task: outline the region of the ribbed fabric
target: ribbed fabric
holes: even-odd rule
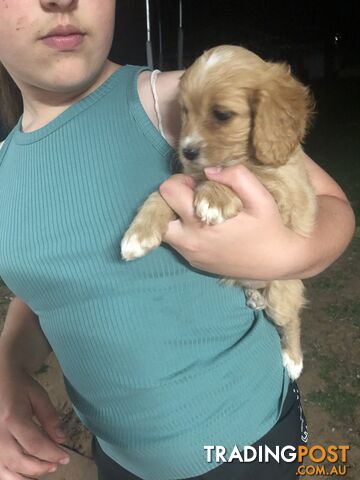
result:
[[[81,420],[96,435],[103,450],[125,468],[146,480],[173,480],[199,475],[220,465],[206,462],[205,445],[222,445],[229,449],[254,443],[277,422],[287,390],[289,380],[282,366],[279,337],[274,326],[263,315],[246,307],[244,293],[238,288],[221,285],[216,276],[196,270],[165,244],[141,259],[129,262],[121,261],[120,241],[141,203],[170,173],[175,153],[148,118],[139,100],[136,83],[138,73],[148,67],[125,65],[117,70],[96,90],[70,107],[44,127],[28,134],[21,131],[21,117],[0,151],[0,275],[11,290],[26,302],[39,317],[41,326],[61,365],[68,393]]]

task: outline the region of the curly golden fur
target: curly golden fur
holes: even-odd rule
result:
[[[179,143],[179,155],[184,173],[192,176],[197,182],[194,205],[196,214],[207,224],[217,224],[236,215],[242,207],[242,202],[228,186],[206,180],[204,167],[242,164],[252,171],[273,196],[277,203],[284,224],[301,235],[309,235],[314,227],[317,208],[315,193],[304,165],[301,145],[313,114],[314,104],[310,91],[291,75],[290,68],[284,64],[266,62],[253,53],[239,46],[221,45],[204,52],[185,72],[180,80],[179,99],[181,110],[181,131]],[[243,279],[221,279],[226,283],[244,287],[248,305],[252,308],[263,309],[279,328],[282,340],[284,366],[293,380],[300,375],[303,363],[300,341],[300,311],[305,304],[304,287],[301,280],[275,280],[268,282],[256,282]],[[158,192],[154,192],[142,206],[122,241],[122,256],[127,260],[141,256],[159,245],[168,225],[176,216],[164,201]]]

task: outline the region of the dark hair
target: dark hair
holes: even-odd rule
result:
[[[0,123],[6,134],[14,127],[23,110],[23,106],[22,97],[19,89],[5,68],[0,61]]]

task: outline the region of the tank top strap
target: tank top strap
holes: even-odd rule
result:
[[[152,69],[146,66],[133,66],[133,76],[128,83],[127,88],[127,95],[129,107],[129,112],[137,124],[138,127],[151,142],[161,155],[168,156],[170,152],[175,157],[176,151],[167,141],[156,126],[152,123],[141,102],[138,91],[137,84],[138,75],[143,71]]]

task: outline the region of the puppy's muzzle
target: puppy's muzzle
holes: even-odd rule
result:
[[[194,160],[198,157],[200,152],[200,148],[193,147],[189,146],[191,147],[186,147],[182,149],[182,152],[185,158],[192,161],[193,160]]]

